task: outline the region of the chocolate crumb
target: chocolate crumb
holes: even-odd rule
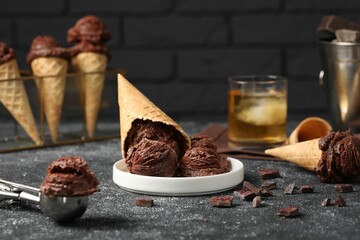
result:
[[[210,204],[214,207],[231,207],[232,205],[233,200],[233,196],[214,196],[210,198]]]
[[[336,199],[335,198],[334,206],[339,207],[345,207],[346,205],[346,203],[344,199],[339,195],[338,195]]]
[[[314,186],[310,185],[304,185],[300,187],[299,192],[302,193],[313,193],[314,191]]]
[[[237,190],[234,191],[234,195],[237,197],[238,197],[243,200],[248,201],[252,200],[255,196],[256,198],[256,194],[253,192],[244,188]]]
[[[152,207],[154,205],[153,200],[152,198],[140,198],[135,200],[135,204],[136,206],[145,207]]]
[[[284,191],[284,195],[289,195],[293,194],[295,187],[295,183],[292,183],[290,184],[286,187]]]
[[[353,188],[352,184],[336,184],[335,187],[337,193],[342,193],[353,192]]]
[[[257,187],[251,183],[246,181],[244,181],[243,184],[243,188],[247,189],[253,192],[257,195],[260,195],[261,193],[261,189]]]
[[[261,178],[264,179],[268,179],[279,178],[280,176],[279,171],[276,169],[269,169],[265,168],[262,168],[258,169],[258,172]]]
[[[298,217],[300,214],[299,208],[297,207],[286,207],[279,210],[281,211],[277,214],[281,217]]]
[[[275,182],[269,181],[265,181],[261,186],[262,189],[271,190],[276,189],[277,187],[277,183]]]
[[[252,202],[252,206],[255,208],[257,208],[261,206],[261,197],[260,196],[256,196],[253,200]]]
[[[331,204],[331,199],[329,198],[324,199],[321,203],[321,205],[325,207],[326,206],[330,206]]]

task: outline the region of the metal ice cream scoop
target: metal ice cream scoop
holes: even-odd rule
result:
[[[12,200],[29,202],[31,203],[38,204],[43,214],[48,217],[57,222],[65,222],[72,221],[82,216],[85,212],[87,208],[88,202],[88,196],[61,197],[48,196],[41,194],[40,189],[4,180],[0,179],[0,201],[12,199]]]

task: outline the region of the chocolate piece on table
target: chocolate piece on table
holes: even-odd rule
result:
[[[304,185],[300,187],[299,192],[302,193],[313,193],[314,191],[314,186],[310,185]]]
[[[359,43],[360,41],[360,31],[351,30],[347,29],[340,29],[335,31],[336,39],[338,42],[342,42]]]
[[[281,217],[296,217],[300,215],[300,212],[298,207],[286,207],[279,210],[281,211],[277,214]]]
[[[331,204],[331,199],[329,198],[324,199],[321,203],[321,205],[325,207],[326,206],[330,206]]]
[[[257,170],[259,171],[258,172],[262,179],[266,179],[279,178],[280,176],[279,171],[276,169],[269,169],[265,168],[261,168]]]
[[[273,192],[267,189],[262,189],[261,192],[261,196],[274,196]]]
[[[261,206],[261,197],[260,196],[256,196],[253,200],[252,202],[252,206],[255,208],[257,208]]]
[[[342,193],[353,192],[353,188],[352,184],[336,184],[335,187],[337,193]]]
[[[253,192],[257,195],[260,195],[261,193],[261,189],[257,187],[251,183],[246,181],[244,181],[243,184],[243,188],[247,189]]]
[[[336,30],[343,29],[357,30],[360,31],[360,25],[345,19],[332,15],[328,16],[325,16],[321,21],[317,29],[318,32],[327,31],[325,32],[335,33]]]
[[[135,204],[136,206],[145,207],[150,207],[154,206],[153,199],[151,198],[140,198],[135,200]]]
[[[295,183],[292,183],[290,184],[286,187],[284,191],[284,195],[289,195],[293,194],[295,187]]]
[[[338,207],[342,207],[346,206],[346,203],[344,199],[339,195],[338,195],[334,202],[334,206]]]
[[[231,207],[232,205],[233,200],[233,196],[214,196],[210,198],[210,204],[215,207]]]
[[[255,196],[256,198],[256,194],[253,192],[243,188],[235,191],[234,190],[234,194],[237,198],[238,197],[243,200],[247,201],[252,200]]]
[[[264,189],[268,190],[272,190],[277,188],[277,183],[275,182],[269,181],[265,181],[261,186],[262,189],[264,190]]]

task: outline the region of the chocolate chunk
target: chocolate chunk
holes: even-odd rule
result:
[[[298,207],[286,207],[279,210],[281,211],[277,214],[281,217],[296,217],[300,215],[300,212]]]
[[[314,186],[310,185],[304,185],[300,187],[299,192],[304,193],[313,193],[314,191]]]
[[[231,207],[232,205],[233,200],[233,196],[214,196],[210,198],[210,204],[214,207]]]
[[[338,207],[342,207],[346,206],[346,203],[344,199],[343,199],[339,194],[335,200],[334,205],[334,206]]]
[[[234,190],[234,194],[237,198],[238,197],[243,200],[248,201],[252,200],[252,199],[257,196],[256,195],[255,193],[249,190],[243,188],[235,191]]]
[[[273,192],[267,189],[262,189],[261,192],[261,196],[274,196]]]
[[[271,169],[261,168],[257,170],[259,171],[258,172],[260,176],[262,179],[266,179],[279,178],[280,176],[279,171],[276,169]]]
[[[352,184],[336,184],[335,187],[337,193],[342,193],[353,192],[353,188]]]
[[[264,189],[268,190],[272,190],[277,188],[277,183],[275,182],[269,181],[265,181],[261,186],[262,189],[264,190]]]
[[[260,195],[261,193],[261,189],[257,188],[256,186],[249,182],[245,181],[243,183],[243,188],[247,189],[255,193],[256,195]]]
[[[336,38],[338,42],[342,42],[359,43],[360,41],[360,31],[357,31],[345,29],[340,29],[335,31]]]
[[[331,199],[329,198],[324,199],[321,203],[321,205],[325,207],[326,206],[330,206],[331,204]]]
[[[293,194],[295,187],[295,183],[292,183],[290,184],[286,187],[284,191],[284,195],[289,195]]]
[[[336,30],[343,29],[356,30],[360,31],[360,25],[342,18],[332,15],[328,16],[324,16],[317,29],[318,32],[324,31],[332,33],[335,33]]]
[[[252,206],[255,208],[257,208],[261,206],[261,197],[260,196],[256,196],[253,200],[252,202]]]
[[[140,198],[135,200],[135,204],[136,206],[145,207],[152,207],[154,205],[153,200],[152,198]]]

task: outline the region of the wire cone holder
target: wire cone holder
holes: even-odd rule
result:
[[[0,153],[30,149],[88,142],[114,138],[119,137],[119,132],[118,113],[113,106],[117,107],[117,100],[116,85],[118,73],[124,74],[124,69],[112,68],[101,72],[81,73],[67,73],[62,75],[50,76],[33,76],[26,72],[22,71],[20,77],[0,79],[0,93],[2,86],[15,85],[11,82],[21,82],[25,87],[30,105],[30,109],[35,120],[34,130],[36,133],[29,134],[29,132],[15,115],[13,111],[10,111],[0,99]],[[82,89],[85,84],[79,84],[79,80],[93,79],[103,75],[103,85],[96,97],[99,102],[97,107],[89,106],[85,104],[89,102],[95,102],[91,99],[94,92],[93,88],[91,94],[86,94],[86,89]],[[89,111],[96,111],[91,113],[94,119],[88,119]],[[66,82],[55,81],[60,78],[64,79]],[[35,141],[33,136],[38,136],[39,140]],[[92,127],[89,131],[89,121]],[[110,95],[114,94],[112,100]]]

